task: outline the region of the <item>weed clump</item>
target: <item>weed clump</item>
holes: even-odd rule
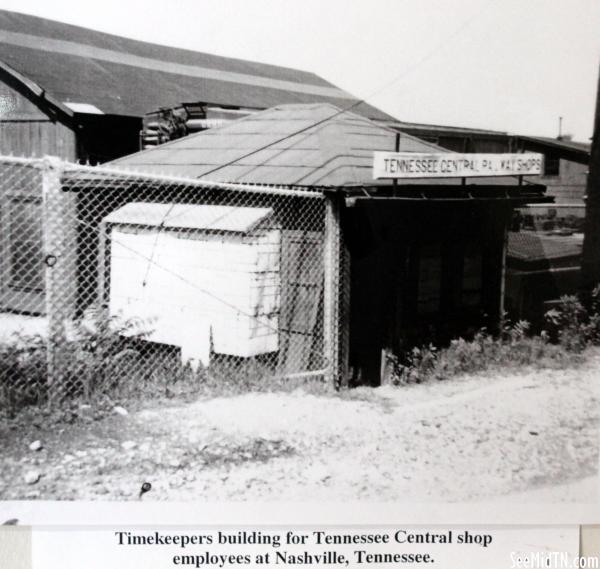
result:
[[[176,400],[235,395],[252,391],[272,392],[301,390],[320,395],[331,392],[331,386],[319,378],[277,376],[276,353],[253,358],[214,355],[208,368],[182,363],[179,351],[174,347],[148,341],[152,333],[141,321],[123,320],[98,312],[73,324],[68,337],[53,353],[55,368],[59,370],[58,378],[48,381],[49,357],[46,339],[40,336],[16,336],[9,342],[0,343],[0,413],[11,416],[24,407],[52,402],[65,409],[77,401],[93,402],[110,410],[117,403],[135,404],[147,400]],[[496,335],[482,328],[469,338],[455,338],[445,348],[429,344],[414,347],[401,355],[388,355],[392,383],[397,385],[447,379],[463,374],[526,366],[563,367],[580,362],[587,346],[600,345],[600,286],[597,286],[586,304],[575,296],[563,296],[558,305],[545,314],[545,330],[534,336],[527,321],[504,322]]]
[[[0,344],[0,419],[6,414],[10,419],[23,408],[51,403],[51,407],[63,410],[71,417],[80,403],[94,403],[94,408],[109,412],[117,403],[130,407],[146,401],[190,400],[205,397],[230,396],[248,392],[293,391],[298,388],[318,394],[330,391],[330,387],[320,378],[306,377],[290,378],[276,375],[277,363],[276,354],[267,354],[253,358],[246,358],[213,354],[209,367],[182,362],[178,347],[152,342],[151,322],[110,316],[99,309],[70,324],[64,336],[49,354],[47,338],[40,335],[15,335]],[[51,363],[57,372],[50,382],[49,370]]]
[[[581,362],[581,353],[590,346],[600,345],[600,285],[593,290],[587,307],[576,295],[566,295],[560,298],[558,305],[545,314],[545,329],[538,335],[531,334],[529,322],[522,320],[512,323],[505,319],[499,334],[494,335],[481,328],[470,340],[460,337],[451,341],[447,347],[440,348],[430,344],[413,348],[403,356],[389,355],[392,370],[391,383],[397,385],[421,382],[434,379],[442,380],[465,374],[501,368],[514,368],[526,366],[547,367],[563,367]]]

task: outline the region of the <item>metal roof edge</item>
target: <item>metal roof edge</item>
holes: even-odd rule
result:
[[[589,149],[572,145],[575,144],[586,144],[584,143],[579,143],[575,142],[570,144],[571,141],[563,141],[556,139],[550,139],[542,137],[538,137],[527,135],[513,135],[514,138],[518,140],[552,148],[568,153],[578,154],[589,159],[591,155],[591,144]]]
[[[505,131],[499,131],[484,129],[447,125],[443,125],[423,123],[413,123],[401,121],[386,121],[389,123],[386,125],[395,130],[399,130],[408,129],[418,131],[434,131],[437,133],[447,132],[452,134],[461,135],[468,135],[473,134],[477,135],[500,136],[509,136],[509,133]]]
[[[57,100],[42,87],[12,67],[4,61],[0,60],[0,71],[4,72],[10,76],[24,87],[37,98],[43,100],[67,116],[71,118],[74,116],[74,112]]]

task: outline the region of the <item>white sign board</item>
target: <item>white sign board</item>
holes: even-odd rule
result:
[[[374,152],[373,179],[428,178],[440,178],[539,175],[543,172],[543,155],[535,153],[491,154],[468,154],[446,153]]]

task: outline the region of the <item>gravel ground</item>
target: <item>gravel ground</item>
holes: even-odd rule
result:
[[[146,481],[153,485],[143,500],[266,500],[311,501],[319,500],[450,501],[530,500],[585,502],[599,499],[597,486],[600,413],[600,351],[592,351],[581,368],[566,370],[525,370],[504,375],[490,373],[447,381],[402,387],[360,388],[338,396],[316,396],[304,392],[248,394],[234,397],[208,399],[175,407],[148,409],[124,415],[94,416],[94,409],[86,410],[87,418],[51,429],[38,425],[0,428],[2,460],[0,467],[0,499],[138,499],[141,484]],[[29,445],[39,439],[42,449],[30,450]]]

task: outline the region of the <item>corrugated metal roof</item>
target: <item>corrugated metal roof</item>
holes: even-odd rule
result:
[[[557,158],[585,165],[589,164],[590,159],[591,145],[581,142],[577,142],[569,140],[527,136],[515,136],[514,138],[519,147],[526,151],[541,152],[550,158]]]
[[[590,154],[591,150],[591,143],[581,142],[566,139],[562,138],[563,139],[544,137],[519,135],[519,138],[525,141],[537,142],[538,143],[561,150],[572,150]]]
[[[385,123],[385,125],[401,131],[406,130],[412,130],[425,131],[433,133],[442,133],[463,134],[467,135],[471,134],[480,135],[492,135],[507,136],[508,132],[476,128],[434,124],[426,123],[417,123],[402,121],[390,121]]]
[[[328,104],[307,104],[303,105],[281,105],[232,122],[224,126],[195,134],[113,161],[114,166],[150,173],[160,173],[219,181],[286,185],[339,186],[363,184],[373,184],[372,165],[374,151],[394,151],[397,133],[352,112],[340,112],[341,108]],[[400,151],[431,152],[447,152],[440,147],[400,132]]]
[[[460,136],[471,137],[475,140],[490,138],[505,142],[507,146],[512,141],[515,145],[528,147],[532,144],[538,145],[543,150],[554,150],[558,154],[570,152],[575,152],[589,159],[591,143],[575,141],[564,138],[557,138],[512,134],[505,132],[462,127],[415,123],[400,121],[391,121],[382,123],[397,130],[413,133],[417,136]]]
[[[160,226],[166,229],[190,229],[246,233],[271,216],[274,211],[270,208],[259,208],[205,205],[143,203],[129,203],[111,213],[105,218],[105,222],[145,226]]]
[[[0,10],[0,60],[41,87],[59,102],[92,105],[105,114],[140,116],[159,108],[193,101],[254,108],[266,108],[277,104],[328,101],[338,104],[347,104],[356,98],[314,74],[293,69],[213,55],[142,42],[37,17]],[[390,116],[367,104],[357,106],[357,112],[373,118],[391,120]]]

